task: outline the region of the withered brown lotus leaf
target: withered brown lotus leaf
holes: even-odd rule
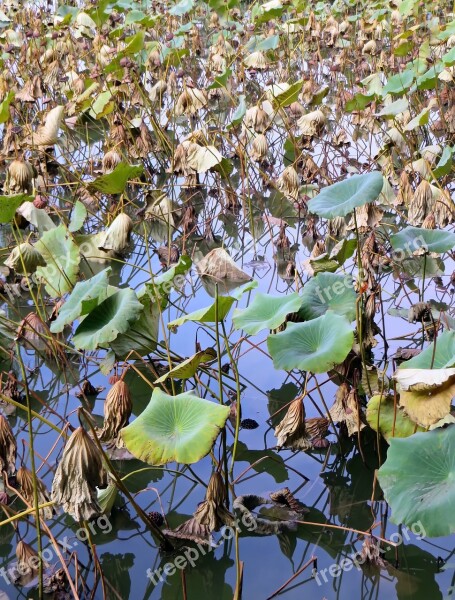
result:
[[[34,505],[34,488],[33,473],[25,467],[21,467],[17,472],[17,481],[20,486],[22,494],[27,502],[32,506]],[[38,499],[38,504],[43,504],[50,501],[50,497],[45,485],[37,476],[36,479],[36,483]],[[51,506],[40,509],[40,514],[46,519],[51,519],[54,513],[53,508]]]
[[[32,193],[32,183],[35,176],[35,170],[29,162],[21,160],[15,160],[8,167],[5,185],[5,189],[9,194]]]
[[[206,277],[221,282],[225,281],[240,284],[250,281],[251,277],[237,266],[224,248],[215,248],[206,255],[196,266],[198,272],[201,277]]]
[[[359,432],[361,430],[366,426],[363,413],[358,406],[357,396],[355,390],[349,390],[347,383],[342,383],[336,392],[335,401],[329,412],[332,419],[335,423],[340,422],[345,422],[349,436]]]
[[[17,576],[15,582],[20,585],[26,585],[30,580],[32,578],[36,576],[39,570],[39,562],[40,564],[39,556],[32,546],[22,540],[17,543],[16,550],[17,565],[15,571],[17,571]],[[43,566],[48,567],[47,563],[43,561]]]
[[[275,435],[277,438],[277,446],[280,448],[285,447],[297,450],[307,450],[311,448],[311,444],[310,437],[306,431],[305,426],[305,414],[304,405],[301,397],[297,397],[290,405],[284,417],[275,429]]]
[[[26,241],[20,244],[13,249],[4,264],[15,271],[20,274],[33,274],[38,266],[45,266],[46,262],[41,254],[33,245]]]
[[[323,130],[327,120],[325,115],[323,111],[319,109],[315,110],[302,116],[297,122],[299,128],[302,135],[308,137],[313,137],[317,136],[321,134]]]
[[[267,157],[268,151],[268,144],[267,139],[264,134],[258,134],[254,139],[252,143],[250,153],[250,157],[253,161],[261,163],[265,161]]]
[[[173,530],[165,529],[163,530],[163,534],[170,537],[186,540],[190,540],[200,544],[211,545],[211,536],[209,527],[198,520],[194,517],[192,517]]]
[[[46,115],[44,124],[38,128],[36,132],[30,134],[28,138],[26,138],[25,143],[35,146],[45,147],[54,145],[58,140],[58,132],[63,118],[64,110],[64,106],[56,106]]]
[[[298,174],[294,167],[291,165],[285,168],[285,169],[277,181],[277,187],[288,197],[293,200],[297,200],[299,191],[299,179]]]
[[[103,427],[99,436],[102,441],[109,441],[118,437],[120,430],[128,424],[132,409],[132,404],[131,395],[128,386],[123,380],[119,380],[111,388],[106,397],[104,405],[104,420]]]
[[[101,508],[98,503],[96,486],[108,485],[108,477],[103,465],[102,458],[95,443],[83,428],[79,427],[72,434],[66,444],[60,461],[56,470],[52,486],[52,500],[63,507],[64,511],[72,516],[77,521],[88,520],[102,513]]]
[[[15,465],[16,461],[17,447],[16,440],[7,418],[0,414],[0,472],[6,472],[8,476],[13,476],[17,470]]]
[[[409,206],[414,194],[412,187],[410,183],[409,176],[405,169],[403,170],[400,176],[399,186],[399,190],[396,198],[396,202],[397,206],[406,205],[404,206]]]
[[[434,205],[432,192],[430,184],[424,178],[422,180],[415,190],[413,197],[409,205],[408,219],[410,224],[414,226],[421,226],[425,218],[433,208]]]
[[[100,250],[107,251],[112,251],[120,255],[125,252],[129,244],[131,232],[133,228],[133,223],[130,217],[125,213],[120,213],[114,220],[103,235],[101,242],[98,247]]]
[[[122,160],[121,155],[114,149],[105,153],[102,160],[102,169],[104,174],[111,173],[115,168]]]

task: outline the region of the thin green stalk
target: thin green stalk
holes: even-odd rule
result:
[[[26,370],[22,359],[20,345],[16,340],[16,354],[19,362],[24,384],[24,389],[26,397],[27,415],[27,419],[29,435],[30,460],[33,484],[33,498],[37,536],[38,567],[39,569],[38,577],[39,585],[39,599],[43,598],[43,570],[42,547],[41,531],[40,510],[35,460],[34,447],[33,424],[33,419]]]

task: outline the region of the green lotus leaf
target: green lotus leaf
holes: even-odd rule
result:
[[[87,209],[85,205],[80,201],[76,201],[73,210],[70,223],[69,222],[68,228],[70,232],[75,232],[79,230],[82,226],[87,216]]]
[[[293,293],[287,296],[274,297],[267,294],[257,293],[252,303],[245,309],[236,309],[233,314],[233,322],[236,329],[242,329],[248,334],[253,335],[264,329],[274,329],[280,326],[285,320],[287,314],[295,312],[301,307],[301,298],[298,293]]]
[[[308,202],[308,208],[310,212],[322,217],[329,219],[345,216],[356,208],[377,199],[382,189],[384,180],[382,174],[377,171],[359,175],[355,175],[349,178],[325,188],[315,197]]]
[[[89,183],[88,188],[90,192],[97,191],[106,194],[118,194],[123,192],[128,181],[129,180],[139,177],[143,171],[143,165],[136,166],[121,162],[115,168],[111,173],[102,175]]]
[[[411,255],[415,253],[423,254],[425,252],[445,253],[455,247],[455,234],[448,231],[426,229],[409,226],[391,237],[391,242],[393,249],[397,252],[403,252],[407,255]]]
[[[78,282],[75,286],[71,294],[59,310],[57,319],[52,323],[50,328],[53,333],[57,333],[63,331],[64,327],[80,317],[88,314],[99,304],[106,299],[107,295],[108,283],[111,268],[109,267],[93,277],[85,281]]]
[[[44,233],[35,245],[35,247],[41,254],[46,262],[46,266],[38,267],[36,272],[38,276],[44,278],[46,290],[51,296],[60,296],[72,290],[73,286],[76,282],[79,269],[80,256],[79,250],[66,226],[63,224]]]
[[[353,321],[356,316],[356,294],[352,285],[352,279],[348,276],[337,275],[332,273],[319,273],[304,286],[301,296],[301,306],[298,314],[305,320],[310,320],[325,314],[327,310],[331,310],[337,314],[346,317],[349,321]]]
[[[159,328],[161,313],[161,307],[150,294],[145,285],[137,294],[138,299],[144,308],[138,319],[125,333],[121,333],[110,345],[117,357],[125,357],[132,351],[142,356],[154,351],[157,345]]]
[[[439,428],[429,432],[421,432],[404,439],[391,438],[386,461],[378,471],[378,478],[385,497],[392,510],[392,521],[410,526],[420,521],[428,537],[446,536],[455,532],[455,521],[453,517],[453,508],[455,501],[455,426],[450,426],[444,429]]]
[[[163,308],[166,306],[170,291],[174,288],[181,288],[184,281],[184,279],[179,277],[185,275],[192,265],[192,261],[189,256],[183,255],[179,259],[178,263],[169,268],[166,272],[154,278],[152,282],[146,284],[147,289],[159,300]]]
[[[376,395],[371,397],[368,403],[366,413],[366,418],[371,428],[376,431],[379,431],[384,438],[388,441],[393,437],[403,438],[411,436],[417,431],[425,431],[420,427],[407,416],[399,406],[395,408],[393,398],[389,396]]]
[[[272,357],[275,368],[287,370],[299,369],[316,373],[326,372],[336,364],[342,363],[351,349],[354,339],[354,334],[346,318],[329,311],[325,315],[304,323],[288,323],[285,331],[268,337],[267,342],[269,352]]]
[[[185,392],[175,396],[171,396],[156,388],[148,405],[138,418],[121,431],[121,436],[128,450],[137,458],[151,465],[162,465],[173,461],[184,464],[193,464],[209,453],[220,431],[224,426],[230,411],[229,407],[214,403]]]
[[[216,358],[216,354],[215,350],[211,348],[207,348],[207,349],[196,353],[173,368],[155,381],[155,383],[160,383],[165,381],[169,376],[173,379],[188,379],[194,376],[200,365],[212,361]]]
[[[73,342],[77,348],[88,350],[94,350],[98,347],[106,347],[111,342],[115,340],[119,334],[124,333],[129,329],[131,324],[139,318],[144,308],[134,291],[129,288],[121,289],[107,298],[92,310],[78,327],[73,338]]]
[[[207,307],[202,308],[183,316],[168,323],[168,328],[178,327],[188,321],[205,322],[216,322],[216,317],[218,316],[218,321],[222,320],[226,317],[235,301],[234,297],[228,296],[218,296],[218,315],[216,313],[216,302]]]
[[[455,366],[455,331],[445,331],[438,336],[436,342],[433,342],[418,355],[404,362],[400,365],[400,369],[428,369],[432,368],[437,369],[449,368]],[[436,349],[434,346],[436,343]]]
[[[33,200],[33,197],[26,194],[9,195],[0,195],[0,223],[7,223],[11,221],[14,217],[16,211],[23,202]]]

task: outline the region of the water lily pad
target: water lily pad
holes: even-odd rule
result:
[[[287,296],[274,297],[267,294],[257,293],[252,303],[245,310],[235,309],[233,316],[233,320],[234,326],[238,329],[242,329],[248,334],[253,335],[264,329],[274,329],[280,326],[285,320],[287,314],[297,311],[301,305],[301,298],[296,292]]]
[[[355,208],[377,199],[383,187],[383,177],[381,173],[377,171],[360,175],[355,175],[349,178],[325,188],[314,198],[308,202],[308,209],[313,213],[328,219],[345,216],[354,210]]]
[[[78,247],[75,243],[68,229],[63,224],[44,233],[35,245],[36,249],[40,252],[46,262],[46,266],[38,267],[36,272],[38,276],[44,278],[46,290],[51,296],[60,296],[72,290],[73,286],[76,282],[79,269],[80,256]]]
[[[132,289],[126,288],[118,291],[99,304],[95,309],[91,311],[78,327],[73,338],[73,342],[77,348],[88,350],[94,350],[98,347],[106,347],[111,342],[116,339],[119,334],[124,333],[129,329],[131,323],[137,320],[143,310],[143,306]]]
[[[455,247],[455,234],[448,231],[425,229],[409,226],[391,237],[391,242],[393,249],[397,252],[404,252],[407,254],[421,253],[428,252],[443,253],[450,250]]]
[[[354,334],[347,320],[329,310],[325,315],[304,323],[288,323],[285,331],[268,337],[267,341],[268,349],[272,357],[275,368],[288,370],[297,369],[319,373],[325,372],[335,365],[340,363],[344,360],[351,349],[354,339]]]
[[[229,414],[229,407],[208,401],[188,393],[171,396],[156,388],[148,405],[138,418],[121,431],[121,436],[128,450],[137,458],[149,464],[156,465],[162,465],[173,461],[185,464],[192,464],[204,457],[210,450],[220,431],[224,426]]]
[[[344,316],[350,321],[354,320],[356,316],[356,294],[352,285],[352,279],[348,276],[337,275],[332,273],[319,273],[305,285],[301,297],[301,306],[298,314],[305,320],[310,320],[322,316],[327,310],[331,310],[337,314]]]
[[[392,510],[391,521],[411,526],[419,521],[428,536],[435,537],[448,535],[455,532],[455,521],[453,517],[453,508],[455,501],[455,426],[450,426],[445,429],[438,429],[428,432],[415,434],[405,439],[391,438],[386,461],[378,472],[378,478],[386,499]]]
[[[404,438],[412,435],[417,431],[425,431],[420,427],[407,416],[398,405],[395,409],[393,397],[389,396],[374,395],[368,403],[366,413],[366,418],[371,428],[380,432],[383,437],[388,441],[394,437]]]
[[[109,267],[93,277],[85,281],[78,282],[75,286],[71,294],[59,310],[57,319],[53,321],[50,328],[53,333],[57,333],[63,331],[64,327],[80,317],[89,313],[99,304],[106,299],[107,295],[108,282],[111,268]]]

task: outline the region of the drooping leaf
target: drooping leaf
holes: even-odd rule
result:
[[[252,303],[245,309],[236,309],[232,317],[234,325],[237,329],[242,329],[248,334],[253,335],[264,329],[274,329],[278,327],[285,321],[286,315],[297,311],[301,304],[301,297],[296,292],[287,296],[274,297],[267,294],[257,293]]]
[[[445,253],[455,247],[455,234],[451,232],[442,230],[432,230],[409,226],[391,237],[391,243],[394,250],[404,252],[409,255],[416,254],[422,254],[425,252]]]
[[[84,204],[78,200],[75,204],[73,210],[70,223],[69,222],[68,228],[70,232],[75,232],[79,230],[82,226],[87,216],[87,210]]]
[[[19,194],[15,195],[10,195],[12,196],[4,195],[0,195],[0,223],[7,223],[11,221],[14,217],[16,211],[23,202],[33,200],[33,198],[27,194]]]
[[[366,413],[366,418],[371,428],[380,432],[383,437],[388,441],[394,437],[404,438],[414,434],[417,431],[425,431],[420,427],[406,415],[402,409],[397,405],[395,409],[393,397],[387,396],[376,395],[371,397],[368,403]]]
[[[194,5],[194,0],[179,0],[181,1],[168,10],[169,14],[176,16],[182,16],[186,14],[192,10]]]
[[[433,174],[437,179],[446,175],[450,172],[452,168],[453,160],[454,147],[446,146],[444,149],[442,154],[436,166],[433,170]]]
[[[350,321],[354,320],[356,316],[356,294],[353,288],[352,279],[348,276],[337,275],[332,273],[318,273],[315,277],[309,280],[304,287],[301,296],[301,306],[298,314],[305,320],[310,320],[321,316],[330,310],[339,315],[344,316]]]
[[[239,99],[239,104],[233,114],[230,122],[226,128],[230,129],[240,124],[242,121],[246,112],[246,108],[245,95],[240,95],[238,99]]]
[[[129,288],[120,290],[107,298],[90,312],[78,327],[73,338],[73,342],[77,348],[88,350],[94,350],[99,347],[107,347],[109,343],[116,339],[119,334],[124,333],[128,330],[131,324],[139,318],[144,308],[134,291]]]
[[[423,433],[417,433],[405,439],[391,439],[386,461],[378,471],[378,478],[386,499],[392,510],[391,520],[395,523],[400,523],[410,526],[420,522],[428,537],[436,537],[449,535],[455,532],[455,521],[453,517],[453,508],[455,501],[455,487],[452,483],[455,479],[455,425]]]
[[[303,80],[299,80],[291,85],[286,89],[281,92],[275,92],[273,95],[273,104],[276,109],[283,108],[288,106],[297,100],[303,86]]]
[[[335,365],[340,363],[344,360],[351,349],[354,339],[354,334],[348,322],[345,318],[328,311],[325,315],[304,323],[288,323],[285,331],[274,335],[270,335],[267,339],[268,350],[272,357],[275,368],[288,370],[297,369],[319,373],[325,372]]]
[[[213,361],[216,357],[216,352],[211,348],[207,349],[196,353],[173,368],[155,381],[155,383],[159,383],[164,382],[167,378],[178,379],[188,379],[194,376],[201,364]]]
[[[106,299],[108,286],[109,276],[111,272],[111,268],[109,267],[93,277],[85,281],[78,282],[64,304],[60,307],[57,319],[51,323],[50,329],[54,334],[63,331],[65,325],[69,325],[75,320],[91,312],[99,304]]]
[[[360,175],[355,175],[349,178],[325,188],[315,197],[308,202],[308,209],[313,213],[328,219],[345,216],[356,208],[377,199],[382,189],[384,180],[380,172],[376,171]]]
[[[229,407],[205,400],[189,393],[183,393],[172,397],[155,387],[151,400],[146,408],[137,419],[121,431],[121,436],[128,450],[137,458],[149,464],[156,465],[162,465],[173,461],[184,464],[193,464],[208,454],[220,431],[224,426],[229,414]]]
[[[228,296],[218,296],[218,314],[216,307],[216,301],[210,306],[202,308],[176,319],[169,322],[168,327],[170,329],[181,325],[188,321],[205,322],[203,323],[212,322],[216,322],[218,316],[218,321],[223,320],[227,315],[235,301],[234,297]]]
[[[134,166],[123,162],[120,162],[111,173],[102,175],[89,183],[88,187],[89,191],[98,191],[107,194],[119,194],[123,192],[128,181],[139,177],[143,171],[143,166],[141,165]]]
[[[401,98],[385,106],[377,115],[379,117],[383,116],[386,117],[394,117],[403,112],[406,111],[409,105],[407,98]]]
[[[46,266],[42,266],[38,267],[36,272],[38,276],[44,278],[46,290],[51,296],[60,296],[72,290],[73,286],[76,282],[79,269],[80,258],[79,249],[67,228],[63,224],[44,233],[35,245],[36,249],[40,252],[46,262]]]
[[[4,99],[0,104],[0,124],[5,122],[9,119],[10,115],[9,107],[15,96],[15,92],[12,90],[10,90]]]

